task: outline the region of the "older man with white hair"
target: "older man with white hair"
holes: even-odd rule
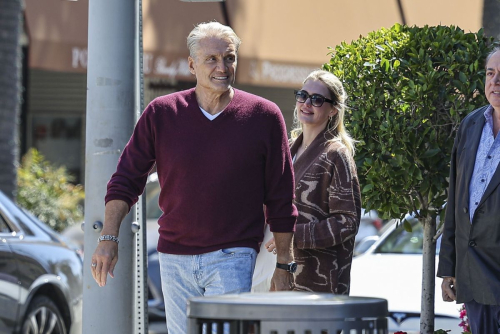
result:
[[[279,108],[272,102],[232,87],[237,67],[237,54],[241,41],[231,28],[216,22],[198,24],[186,38],[190,54],[188,59],[190,72],[196,76],[196,87],[157,98],[147,106],[119,160],[117,169],[109,181],[106,196],[105,220],[99,243],[92,257],[92,275],[100,286],[105,286],[108,273],[113,277],[113,270],[118,260],[118,235],[121,222],[144,189],[148,174],[156,163],[160,187],[159,205],[163,213],[159,220],[159,235],[158,247],[169,334],[185,334],[187,330],[186,308],[189,297],[245,292],[250,291],[256,255],[263,237],[265,220],[269,225],[277,244],[277,261],[283,269],[276,269],[272,281],[271,290],[290,290],[294,287],[292,241],[297,212],[293,202],[293,171],[284,121]]]

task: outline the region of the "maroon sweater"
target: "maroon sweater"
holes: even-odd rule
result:
[[[263,236],[265,217],[273,232],[293,232],[297,214],[293,201],[294,182],[293,171],[284,121],[279,108],[270,101],[236,89],[233,99],[222,113],[215,119],[211,121],[202,114],[196,99],[194,88],[157,98],[148,105],[136,126],[132,136],[119,159],[117,170],[109,181],[105,202],[116,199],[125,201],[130,207],[136,203],[139,195],[143,192],[149,171],[156,164],[161,190],[159,205],[163,213],[159,220],[159,233],[158,251],[173,254],[199,254],[230,247],[251,247],[257,250]],[[267,207],[264,214],[263,203]]]

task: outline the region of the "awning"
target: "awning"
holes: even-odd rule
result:
[[[237,76],[237,83],[263,86],[286,87],[296,87],[311,70],[319,67],[328,60],[328,47],[351,41],[374,30],[402,21],[396,0],[357,0],[353,1],[331,0],[226,0],[230,23],[243,42],[239,52]],[[29,67],[64,72],[85,72],[87,65],[88,0],[69,1],[57,0],[25,0],[27,23],[30,40]],[[144,74],[151,77],[170,78],[181,80],[194,80],[187,67],[187,56],[186,37],[196,23],[214,20],[224,23],[221,3],[193,3],[174,0],[143,0],[143,26]],[[467,31],[477,31],[482,25],[483,1],[457,0],[402,0],[407,24],[412,25],[455,25]]]

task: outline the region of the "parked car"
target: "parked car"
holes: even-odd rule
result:
[[[402,226],[392,223],[379,238],[369,240],[371,246],[363,253],[352,260],[350,296],[380,297],[388,300],[389,316],[389,332],[402,331],[409,333],[419,333],[420,321],[422,276],[423,227],[415,218],[412,222],[413,232],[407,232]],[[451,334],[461,334],[459,312],[460,305],[454,303],[444,302],[441,298],[441,279],[436,277],[435,290],[435,329],[451,330]],[[439,254],[441,238],[437,242],[437,254]],[[436,255],[436,270],[438,259]]]
[[[76,249],[71,247],[64,242],[58,233],[54,231],[27,212],[19,207],[0,191],[0,333],[12,334],[16,333],[29,334],[49,333],[56,334],[80,334],[82,330],[82,316],[83,262]]]
[[[383,221],[378,215],[377,211],[373,210],[367,211],[362,208],[361,211],[360,225],[358,229],[358,232],[355,239],[355,246],[359,244],[363,240],[368,237],[378,235],[380,230],[383,226]]]

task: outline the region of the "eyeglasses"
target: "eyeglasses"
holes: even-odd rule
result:
[[[302,90],[295,90],[294,92],[296,101],[300,103],[305,103],[308,98],[312,99],[311,100],[311,104],[316,107],[321,107],[324,103],[325,102],[332,103],[330,104],[335,105],[334,101],[323,96],[319,94],[315,94],[309,95],[306,91]]]

